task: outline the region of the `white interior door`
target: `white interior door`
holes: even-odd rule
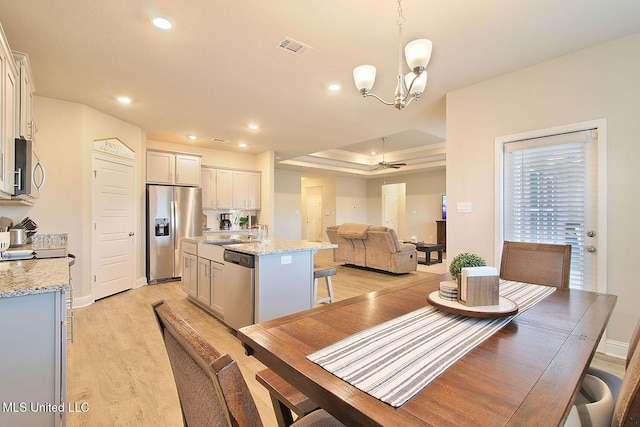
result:
[[[398,219],[399,215],[397,185],[385,185],[382,187],[383,207],[383,221],[385,226],[394,229],[398,234]]]
[[[94,177],[93,182],[93,272],[92,295],[95,300],[132,288],[134,280],[134,249],[135,245],[134,224],[134,169],[133,165],[103,158],[94,157],[93,162]]]
[[[322,200],[321,196],[307,196],[307,240],[311,241],[320,242],[322,241]]]

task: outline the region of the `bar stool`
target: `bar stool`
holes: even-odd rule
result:
[[[314,270],[314,277],[313,294],[316,299],[316,304],[329,303],[333,303],[334,301],[333,289],[332,287],[331,276],[337,274],[337,268],[327,268],[325,269],[320,269]],[[328,297],[321,298],[317,298],[318,283],[318,279],[324,277],[325,279],[328,293]]]

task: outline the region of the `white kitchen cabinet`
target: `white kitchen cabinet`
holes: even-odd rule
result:
[[[175,169],[175,158],[172,153],[151,151],[147,151],[147,182],[157,184],[167,184],[169,185],[174,183]]]
[[[198,304],[217,317],[224,321],[224,300],[225,294],[224,263],[224,250],[223,246],[200,243],[198,246],[198,264],[199,268],[198,281],[198,297],[190,296],[190,299],[195,300]]]
[[[233,208],[240,209],[260,209],[260,173],[255,172],[237,171],[233,171]]]
[[[204,258],[198,257],[197,261],[198,263],[198,267],[197,300],[201,303],[209,307],[211,303],[211,278],[212,274],[211,267],[211,261]]]
[[[233,208],[233,172],[229,170],[217,170],[216,175],[216,201],[217,199],[216,208],[219,209],[229,209]]]
[[[224,263],[216,261],[211,261],[211,300],[210,307],[212,311],[223,319],[224,319],[224,306],[225,290]]]
[[[201,170],[202,204],[203,209],[214,209],[217,207],[216,176],[216,169],[211,168],[207,167],[202,167]]]
[[[12,52],[18,73],[19,83],[18,97],[16,106],[18,125],[18,135],[24,139],[31,140],[35,139],[35,127],[33,124],[32,110],[33,102],[33,95],[35,91],[35,86],[32,75],[31,66],[27,54],[16,51]]]
[[[173,185],[200,186],[200,166],[201,160],[199,156],[183,154],[177,154],[168,152],[160,151],[147,150],[147,183]]]
[[[198,291],[197,300],[212,312],[224,320],[224,311],[223,307],[224,299],[224,281],[223,276],[224,272],[223,267],[223,263],[207,259],[202,257],[198,257]]]
[[[8,44],[0,26],[0,198],[9,198],[14,192],[15,148],[16,110],[17,72]]]
[[[30,294],[19,296],[0,298],[0,343],[0,397],[3,407],[0,417],[0,424],[8,426],[64,426],[67,412],[72,409],[71,402],[66,402],[66,359],[67,347],[66,324],[66,291],[58,291]]]
[[[190,296],[197,299],[198,291],[198,259],[197,255],[186,253],[183,251],[182,260],[183,270],[181,278],[181,285],[183,290]]]
[[[181,154],[176,154],[175,159],[175,183],[178,185],[189,185],[200,186],[201,161],[200,157]]]

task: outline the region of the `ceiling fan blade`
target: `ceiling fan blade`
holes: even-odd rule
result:
[[[406,166],[406,163],[391,163],[390,166],[395,167]]]
[[[395,164],[391,164],[387,166],[390,168],[398,169],[402,166]]]

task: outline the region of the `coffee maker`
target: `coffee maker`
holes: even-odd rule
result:
[[[230,230],[232,225],[231,222],[229,213],[224,213],[220,214],[220,229],[223,230]]]

